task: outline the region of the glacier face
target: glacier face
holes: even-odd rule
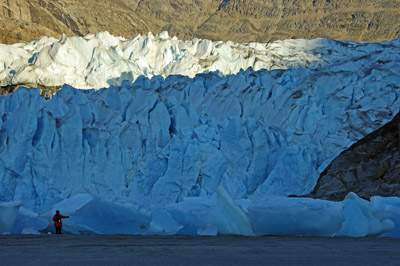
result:
[[[286,213],[296,210],[305,220],[302,228],[289,227],[297,221],[287,220],[286,232],[319,235],[353,235],[355,226],[344,222],[352,213],[344,210],[359,207],[363,210],[370,208],[352,198],[343,203],[325,203],[283,198],[291,194],[302,195],[312,190],[320,173],[339,153],[364,136],[390,120],[400,108],[398,85],[400,82],[397,41],[379,44],[334,42],[329,40],[290,40],[264,45],[248,44],[246,49],[257,48],[258,52],[247,50],[248,60],[255,69],[259,67],[255,62],[264,62],[263,69],[243,71],[244,58],[228,49],[232,43],[216,43],[200,40],[190,42],[194,49],[164,34],[123,40],[105,34],[83,38],[63,37],[60,41],[44,38],[32,43],[9,46],[1,51],[4,67],[1,73],[3,81],[57,85],[67,82],[79,88],[100,87],[113,83],[109,88],[97,90],[78,90],[66,84],[52,99],[44,99],[36,89],[24,89],[0,98],[0,201],[22,200],[24,208],[43,214],[40,219],[52,217],[48,211],[64,200],[73,205],[69,214],[75,214],[69,225],[71,232],[122,233],[174,233],[197,234],[240,232],[239,227],[247,233],[267,234],[282,234],[282,228],[266,229],[263,224],[273,225],[278,220],[261,220],[269,213],[280,219],[285,216],[280,202],[287,202]],[[325,224],[332,225],[325,231],[307,229],[306,222],[327,206]],[[107,217],[124,213],[121,227],[112,227],[113,222],[105,218],[93,221],[93,213]],[[378,229],[372,233],[365,228],[364,235],[388,231],[393,225],[387,221],[382,225],[374,221]],[[194,62],[211,62],[207,69],[196,67]],[[233,211],[219,219],[221,206]],[[143,68],[137,72],[133,71],[132,61]],[[131,59],[123,59],[123,44]],[[72,201],[84,194],[84,204]],[[230,227],[226,220],[231,218],[237,221]],[[193,75],[211,69],[220,71]],[[139,52],[129,47],[128,43],[134,43]],[[6,61],[8,52],[16,56]],[[28,216],[22,216],[16,220],[26,221]],[[180,48],[170,48],[175,41]],[[298,210],[298,205],[307,209],[303,212]],[[248,207],[248,212],[239,211]],[[171,75],[177,73],[190,76]],[[275,62],[269,66],[265,62]]]
[[[321,75],[325,68],[317,70],[299,69],[255,72],[251,70],[222,78],[214,73],[199,75],[192,79],[179,76],[140,78],[132,84],[127,82],[122,86],[98,90],[78,90],[66,85],[53,98],[47,100],[40,96],[38,90],[21,89],[17,92],[0,98],[0,111],[3,115],[0,140],[1,194],[4,200],[21,199],[33,209],[50,206],[59,200],[78,193],[115,193],[143,203],[166,204],[181,201],[183,197],[212,195],[219,184],[223,184],[234,199],[245,198],[249,196],[305,194],[312,190],[320,173],[334,157],[357,140],[391,119],[393,114],[400,106],[398,92],[392,87],[399,76],[385,74],[385,79],[374,82],[371,74],[360,81],[353,78],[354,73],[341,71],[329,76]],[[327,84],[335,84],[340,88],[327,90]],[[378,76],[378,70],[374,70],[373,77]]]
[[[10,45],[0,45],[0,80],[0,86],[24,84],[51,86],[60,86],[67,84],[82,89],[103,88],[112,85],[119,86],[123,80],[133,81],[140,76],[152,77],[156,75],[182,75],[193,77],[199,73],[219,71],[224,75],[237,73],[242,69],[252,68],[256,70],[265,69],[271,70],[302,66],[309,68],[317,68],[328,62],[353,56],[361,56],[367,53],[372,49],[379,50],[383,46],[375,44],[363,45],[355,43],[340,43],[325,39],[276,41],[268,44],[255,43],[241,44],[230,42],[213,42],[208,40],[196,39],[189,41],[181,41],[174,37],[169,37],[167,32],[160,33],[155,36],[150,33],[144,36],[138,35],[130,39],[115,37],[106,32],[82,37],[63,36],[59,41],[53,38],[43,37],[33,42]]]

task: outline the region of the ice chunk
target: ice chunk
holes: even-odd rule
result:
[[[166,210],[160,209],[162,210],[156,210],[151,212],[152,219],[150,224],[150,228],[148,232],[148,234],[166,235],[173,235],[177,233],[183,226],[178,224],[171,216]]]
[[[344,220],[343,213],[343,203],[305,198],[291,198],[276,196],[270,196],[254,202],[249,207],[249,216],[255,235],[281,235],[304,236],[335,236],[339,231]]]
[[[345,236],[359,237],[370,236],[378,236],[386,232],[390,231],[394,228],[394,224],[391,220],[387,219],[383,219],[375,216],[371,210],[371,203],[358,197],[355,193],[351,192],[346,196],[344,201],[345,207],[343,212],[345,220],[340,231],[338,235]]]
[[[374,215],[382,220],[389,219],[393,222],[395,227],[390,231],[381,235],[382,236],[400,238],[400,197],[385,197],[375,196],[370,198],[371,204],[371,210]]]
[[[98,195],[90,201],[76,212],[70,219],[71,224],[69,225],[73,228],[88,232],[100,234],[144,234],[149,230],[151,219],[151,213],[145,209],[142,208],[128,199],[123,197],[108,196],[102,195]],[[65,219],[66,223],[69,219]]]
[[[198,235],[204,235],[213,236],[217,235],[218,231],[218,229],[215,225],[209,224],[208,223],[205,227],[201,228],[198,229],[197,232]]]
[[[201,229],[207,227],[207,217],[215,203],[216,202],[211,199],[199,197],[192,197],[190,198],[184,198],[181,202],[173,204],[166,206],[166,209],[171,215],[174,219],[182,228],[176,233],[183,235],[197,235],[200,228],[200,232],[201,234]]]
[[[209,215],[208,220],[209,223],[217,228],[218,234],[231,235],[241,235],[250,236],[254,235],[249,218],[245,212],[233,201],[226,190],[220,185],[217,189],[217,200],[216,205]]]
[[[38,214],[29,210],[28,210],[23,207],[21,207],[18,213],[13,227],[11,231],[12,234],[39,234],[40,231],[46,229],[49,225],[49,220],[47,219],[40,218]]]
[[[5,233],[10,232],[13,226],[19,209],[23,202],[19,201],[5,202],[1,201],[0,204],[0,233]]]

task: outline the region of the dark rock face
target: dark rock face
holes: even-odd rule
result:
[[[30,88],[36,88],[40,90],[40,94],[45,98],[50,98],[55,94],[61,89],[61,86],[55,86],[49,87],[51,86],[45,86],[38,84],[22,84],[20,85],[16,85],[0,86],[0,95],[8,95],[9,93],[13,93],[20,89],[21,87]]]
[[[393,120],[378,130],[368,135],[353,145],[337,157],[320,176],[317,184],[313,192],[305,197],[310,197],[338,201],[343,200],[346,195],[350,192],[354,192],[364,199],[368,199],[372,196],[400,196],[400,113],[395,116]]]
[[[353,0],[349,1],[335,0],[269,0],[151,0],[88,0],[84,1],[68,0],[14,0],[10,1],[0,0],[0,43],[11,43],[34,40],[43,35],[58,37],[63,33],[80,36],[107,30],[112,34],[129,38],[139,33],[144,34],[150,31],[155,34],[164,30],[168,30],[171,36],[176,36],[181,39],[192,39],[196,37],[213,40],[244,42],[266,42],[279,39],[324,37],[337,40],[356,41],[380,41],[400,38],[400,0]]]

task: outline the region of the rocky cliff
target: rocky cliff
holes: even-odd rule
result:
[[[129,38],[136,34],[151,32],[156,33],[166,30],[180,39],[191,39],[195,37],[214,40],[230,40],[240,42],[266,42],[277,39],[321,37],[340,40],[365,41],[379,41],[397,39],[400,33],[400,0],[354,0],[350,1],[328,0],[274,0],[270,1],[252,0],[165,0],[104,0],[100,1],[90,0],[85,1],[61,0],[0,0],[0,42],[8,44],[23,41],[30,41],[44,35],[58,37],[63,33],[80,36],[103,31]]]
[[[393,120],[378,130],[368,135],[353,145],[334,160],[321,175],[313,192],[306,196],[331,200],[343,200],[346,195],[350,192],[354,192],[363,198],[368,199],[372,196],[400,196],[400,112]]]

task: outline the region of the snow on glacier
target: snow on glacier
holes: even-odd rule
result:
[[[74,233],[188,234],[238,234],[344,235],[353,236],[389,234],[399,219],[393,212],[379,210],[398,203],[390,201],[370,206],[352,196],[340,203],[308,199],[287,198],[288,194],[303,195],[312,191],[319,175],[334,158],[353,143],[391,120],[400,107],[398,86],[400,79],[397,41],[377,44],[338,42],[322,39],[281,41],[268,44],[239,44],[197,40],[182,42],[165,34],[138,36],[127,40],[103,33],[82,38],[64,36],[59,40],[45,37],[31,43],[0,47],[0,60],[4,63],[0,75],[3,85],[23,83],[56,86],[69,83],[78,88],[106,88],[98,90],[78,90],[66,84],[52,99],[44,99],[36,89],[24,89],[0,98],[0,201],[20,200],[25,208],[37,214],[20,213],[13,232],[35,232],[29,224],[36,218],[39,230],[43,230],[42,220],[50,220],[55,208],[72,217],[64,221],[65,230]],[[358,232],[356,219],[363,219],[365,226]],[[360,214],[354,216],[352,210]]]
[[[10,45],[0,45],[0,73],[0,85],[37,84],[45,86],[60,86],[67,84],[82,89],[103,88],[112,85],[119,86],[123,80],[133,81],[140,76],[152,77],[156,75],[166,76],[175,74],[193,77],[199,73],[218,71],[224,74],[234,74],[243,69],[251,67],[255,70],[264,69],[282,69],[299,66],[318,67],[331,57],[331,55],[322,55],[316,51],[331,41],[323,39],[277,42],[268,45],[258,43],[240,44],[232,42],[213,42],[208,40],[196,39],[189,41],[181,41],[174,37],[169,37],[167,32],[160,33],[155,36],[150,33],[144,36],[138,35],[130,39],[115,37],[106,32],[81,37],[64,36],[59,40],[47,37],[43,37],[33,42]],[[338,55],[331,53],[334,58]]]

